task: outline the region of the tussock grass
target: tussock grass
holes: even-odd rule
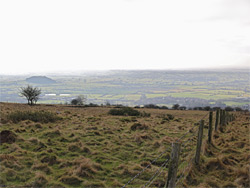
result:
[[[53,114],[59,114],[63,118],[59,121],[45,123],[41,122],[34,122],[30,119],[15,123],[9,120],[1,122],[0,131],[7,130],[14,134],[16,139],[11,143],[6,142],[0,144],[0,164],[1,168],[0,179],[0,184],[8,187],[27,186],[32,187],[41,185],[51,187],[120,187],[147,165],[182,135],[192,127],[196,121],[203,117],[206,112],[194,111],[181,111],[153,109],[135,109],[141,113],[150,113],[151,117],[133,116],[115,116],[108,114],[110,108],[100,107],[90,108],[74,108],[57,105],[48,106],[44,105],[30,106],[19,104],[8,104],[0,103],[0,113],[6,117],[13,112],[26,110],[32,112],[49,112]],[[187,177],[183,183],[187,187],[208,187],[214,185],[222,186],[233,185],[247,187],[249,165],[247,166],[250,156],[248,152],[250,147],[248,137],[249,129],[245,127],[246,116],[239,114],[238,121],[226,128],[223,133],[218,131],[213,138],[213,147],[203,143],[202,158],[202,165],[198,168],[192,166],[187,172]],[[130,187],[140,187],[144,184],[169,156],[171,152],[167,152],[132,183]],[[168,169],[164,169],[160,177],[156,179],[152,186],[164,186]],[[189,143],[182,151],[187,154],[195,145],[195,140]],[[181,161],[185,161],[190,155],[182,155]]]
[[[42,164],[41,163],[33,165],[31,169],[37,171],[39,170],[40,171],[44,172],[46,174],[51,174],[52,170],[51,169],[47,164]]]
[[[34,181],[32,185],[32,186],[37,187],[45,187],[47,185],[48,181],[45,175],[39,172],[37,172],[35,178],[34,177]]]

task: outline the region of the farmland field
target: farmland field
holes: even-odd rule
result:
[[[107,113],[113,107],[96,107],[78,108],[62,105],[46,105],[42,104],[31,106],[24,104],[0,103],[1,122],[0,127],[1,134],[0,157],[1,175],[0,182],[1,186],[14,187],[85,187],[121,187],[163,152],[165,153],[128,186],[133,187],[142,187],[160,167],[165,160],[169,157],[172,143],[188,132],[188,135],[182,138],[181,142],[186,142],[190,135],[196,131],[200,119],[204,118],[205,122],[204,135],[207,135],[208,116],[206,111],[184,111],[149,109],[137,109],[142,113],[150,113],[151,117],[113,116]],[[180,183],[189,187],[249,187],[249,151],[250,147],[249,132],[249,114],[239,113],[234,112],[236,120],[230,123],[222,132],[214,133],[213,146],[208,146],[205,139],[203,144],[200,171],[197,167],[190,167],[186,173],[184,180]],[[19,121],[13,113],[18,112],[39,112],[53,113],[58,119],[54,122],[35,122],[35,120],[25,120]],[[196,133],[193,138],[183,148],[179,164],[181,171],[188,165],[196,145]],[[151,186],[164,186],[167,175],[167,167],[154,182]]]
[[[217,70],[213,71],[115,71],[99,72],[90,74],[82,73],[71,75],[67,75],[51,74],[46,76],[56,81],[56,83],[48,84],[33,84],[26,81],[25,79],[33,75],[13,76],[2,75],[0,78],[1,84],[1,102],[18,102],[25,103],[26,101],[18,95],[20,87],[23,87],[29,84],[38,87],[42,89],[42,94],[38,103],[62,104],[69,103],[75,97],[79,95],[84,95],[87,99],[87,103],[104,104],[108,102],[112,104],[120,104],[132,106],[150,104],[158,104],[170,107],[176,103],[189,107],[202,106],[216,106],[225,107],[225,105],[239,106],[249,108],[250,89],[249,88],[249,70]],[[54,94],[57,96],[50,96],[47,94]],[[69,94],[63,96],[59,94]]]

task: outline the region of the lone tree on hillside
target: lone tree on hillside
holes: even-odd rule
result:
[[[82,95],[78,96],[78,97],[71,100],[71,104],[74,105],[84,105],[86,102],[86,97]]]
[[[39,96],[41,93],[41,89],[37,88],[38,87],[33,87],[29,85],[26,87],[21,87],[20,95],[24,97],[28,100],[28,105],[32,105],[38,101],[39,97]]]

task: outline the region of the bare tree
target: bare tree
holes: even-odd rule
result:
[[[19,89],[21,89],[20,91],[20,95],[24,97],[28,100],[28,105],[32,105],[38,101],[39,97],[39,96],[41,93],[41,89],[28,85],[27,87],[22,87]]]

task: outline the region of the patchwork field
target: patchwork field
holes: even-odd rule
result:
[[[231,123],[222,131],[213,135],[213,145],[208,145],[204,139],[200,167],[193,166],[191,161],[196,144],[196,131],[200,119],[204,118],[205,122],[204,136],[207,135],[208,116],[206,111],[184,111],[149,109],[136,109],[143,113],[151,113],[150,117],[113,116],[108,113],[111,107],[98,107],[78,108],[61,105],[43,105],[29,106],[25,104],[0,103],[1,122],[0,127],[1,134],[0,157],[1,176],[0,181],[0,186],[16,187],[121,187],[125,184],[153,160],[163,153],[156,162],[151,165],[144,172],[128,185],[128,187],[143,187],[169,156],[171,149],[171,143],[182,137],[181,142],[186,143],[182,150],[179,166],[180,171],[177,175],[181,180],[178,186],[197,187],[249,187],[249,161],[250,157],[249,122],[249,114],[236,113],[237,119]],[[55,121],[46,123],[44,119],[35,122],[30,120],[19,121],[11,116],[16,111],[27,112],[52,113]],[[164,186],[167,176],[167,165],[151,185],[153,187],[159,187]],[[184,175],[182,179],[180,173],[184,171]]]
[[[84,95],[87,99],[87,103],[104,104],[108,102],[112,104],[120,104],[132,106],[150,104],[164,105],[170,107],[177,103],[181,105],[189,107],[206,106],[214,106],[225,107],[225,105],[244,107],[248,110],[250,94],[249,85],[249,70],[233,70],[187,71],[160,71],[112,71],[66,75],[51,74],[47,76],[55,81],[52,83],[33,83],[25,80],[33,75],[8,76],[6,75],[0,75],[1,102],[11,102],[26,103],[25,99],[19,96],[19,91],[21,87],[25,87],[29,84],[42,89],[42,93],[38,102],[39,104],[61,104],[70,103],[71,100],[79,95]]]

